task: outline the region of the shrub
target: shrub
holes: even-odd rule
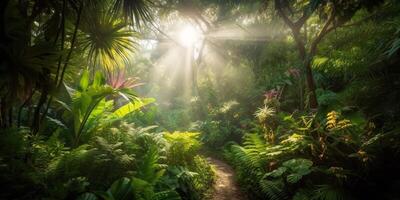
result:
[[[198,139],[200,134],[196,132],[172,132],[174,133],[165,132],[164,137],[168,143],[167,152],[167,156],[168,164],[173,165],[179,165],[186,166],[193,162],[194,157],[198,152],[202,144]]]
[[[280,136],[274,144],[263,138],[261,133],[245,134],[243,146],[233,144],[225,148],[225,156],[232,164],[237,172],[238,179],[253,199],[325,199],[331,197],[331,199],[346,199],[358,197],[362,199],[367,197],[366,193],[375,195],[373,191],[363,192],[363,188],[372,187],[361,178],[370,172],[375,166],[370,162],[383,152],[376,149],[376,144],[380,143],[385,144],[397,136],[387,133],[385,140],[381,134],[374,134],[371,124],[361,127],[364,123],[357,124],[345,118],[338,112],[333,111],[328,113],[325,119],[321,121],[309,116],[298,116],[279,124],[277,130],[282,126],[288,133]]]

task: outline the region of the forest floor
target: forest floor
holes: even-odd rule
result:
[[[231,166],[222,161],[212,157],[208,157],[207,159],[211,165],[213,165],[215,170],[216,176],[216,182],[214,186],[214,191],[211,200],[247,200],[246,196],[242,193],[238,185],[234,179],[234,172]]]

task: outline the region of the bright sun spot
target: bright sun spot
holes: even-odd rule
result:
[[[179,36],[179,41],[181,44],[182,45],[186,47],[190,47],[194,45],[202,39],[202,35],[200,31],[194,27],[192,26],[187,25],[180,31]]]

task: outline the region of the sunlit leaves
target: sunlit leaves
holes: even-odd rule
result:
[[[255,114],[254,114],[257,119],[262,123],[267,122],[265,121],[272,117],[275,116],[275,109],[270,107],[265,106],[263,107],[258,109]]]
[[[113,11],[114,13],[118,13],[122,11],[123,16],[130,21],[132,25],[140,27],[143,22],[148,21],[146,22],[151,22],[153,18],[152,17],[151,12],[149,6],[152,3],[148,0],[114,0]]]
[[[87,51],[89,61],[94,68],[98,64],[104,67],[109,68],[119,67],[128,62],[130,56],[134,51],[137,45],[136,41],[134,39],[139,36],[128,25],[117,16],[108,12],[106,8],[102,8],[99,6],[101,8],[95,7],[92,9],[88,9],[88,12],[84,18],[82,27],[83,35],[81,42],[82,48]]]
[[[81,78],[80,83],[79,85],[81,90],[86,90],[89,84],[89,73],[88,71],[84,71],[82,74]]]
[[[124,105],[119,108],[115,111],[113,113],[114,116],[121,118],[132,112],[137,110],[146,105],[151,103],[155,101],[155,99],[153,98],[144,98],[137,101],[131,102]]]
[[[326,64],[329,59],[330,58],[324,57],[320,57],[316,56],[313,61],[313,67],[316,68],[317,68],[324,65],[325,64]]]
[[[144,106],[154,101],[154,99],[145,99],[142,102],[130,88],[114,88],[102,82],[103,78],[100,72],[96,73],[92,82],[90,82],[88,71],[84,71],[79,82],[79,88],[76,90],[69,88],[69,94],[71,99],[71,103],[62,102],[62,105],[65,106],[70,113],[74,126],[74,143],[78,144],[82,134],[92,128],[103,114],[110,111],[113,108],[118,97],[123,97],[127,103],[127,104],[121,107],[114,112],[114,114],[108,116],[107,120],[119,119],[130,113],[135,111]],[[105,98],[107,97],[113,98],[111,101]]]
[[[180,132],[176,131],[171,133],[167,132],[164,133],[164,138],[170,143],[169,148],[167,158],[168,156],[168,161],[170,164],[177,165],[184,165],[191,162],[199,149],[200,149],[201,145],[202,145],[198,138],[199,138],[200,133],[194,132]]]
[[[330,131],[334,131],[343,130],[348,128],[352,126],[352,122],[351,124],[350,120],[344,119],[339,119],[341,118],[340,114],[334,111],[327,113],[327,117],[326,128]]]

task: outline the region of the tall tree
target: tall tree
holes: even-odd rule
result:
[[[315,92],[316,86],[313,76],[312,69],[312,61],[317,52],[318,46],[326,35],[339,27],[348,26],[347,22],[349,22],[357,11],[364,8],[369,10],[385,1],[381,0],[310,0],[306,1],[284,0],[274,0],[275,8],[278,14],[289,28],[290,29],[297,46],[298,51],[304,67],[309,95],[308,94],[310,108],[317,108],[318,104],[317,97]],[[307,36],[307,21],[313,16],[317,17],[319,21],[322,25],[319,31],[313,36]]]

